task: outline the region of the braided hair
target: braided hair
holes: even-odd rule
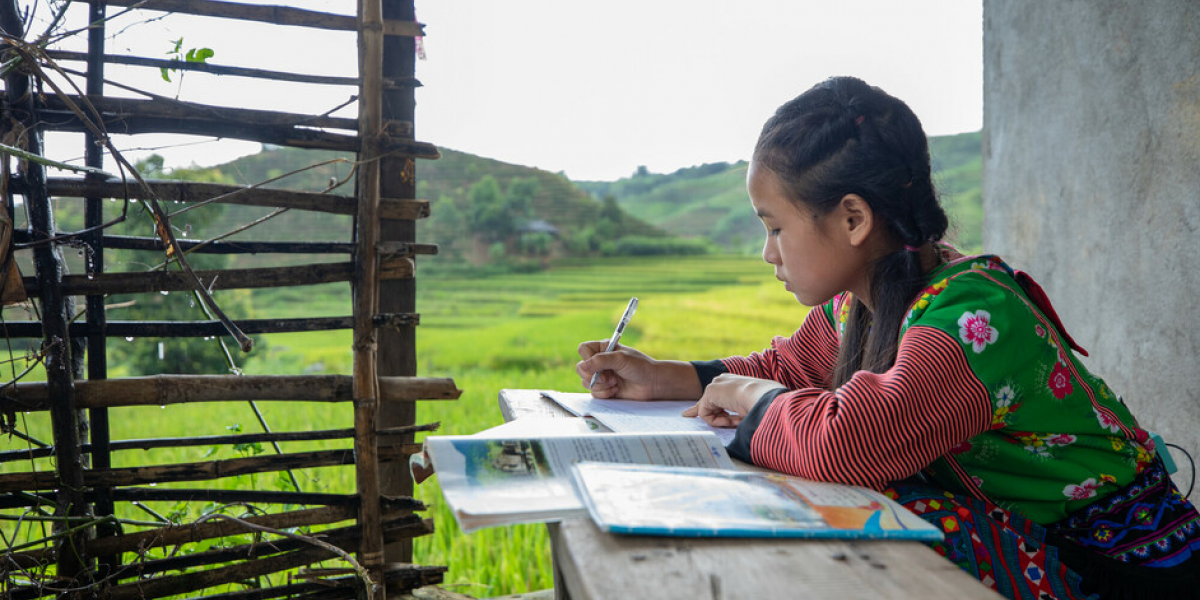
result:
[[[895,363],[900,329],[907,308],[926,283],[919,249],[944,237],[949,223],[933,186],[927,138],[917,117],[904,102],[854,77],[835,77],[822,82],[780,107],[764,126],[754,151],[754,160],[779,178],[791,201],[805,204],[814,214],[823,215],[834,209],[846,194],[856,194],[866,201],[876,218],[901,247],[875,261],[871,278],[871,312],[859,298],[853,300],[843,335],[833,379],[834,388],[846,383],[855,372],[863,369],[882,374]]]

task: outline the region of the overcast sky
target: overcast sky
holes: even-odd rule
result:
[[[566,174],[573,179],[614,179],[629,175],[641,164],[658,173],[702,163],[746,159],[762,123],[777,106],[830,75],[856,75],[909,102],[932,136],[980,130],[982,122],[982,0],[742,0],[417,0],[418,19],[426,24],[425,60],[418,62],[416,137],[445,147]],[[264,37],[262,25],[245,25],[207,18],[175,15],[144,24],[118,19],[109,25],[109,52],[165,57],[176,38],[184,38],[183,48],[210,47],[215,51],[212,63],[344,75],[355,74],[354,34],[285,27],[281,36]],[[109,66],[107,77],[163,94],[208,103],[321,113],[349,99],[355,88],[302,86],[268,88],[253,80],[193,73],[167,84],[153,71]],[[228,142],[178,145],[189,140],[140,138],[120,141],[135,157],[158,151],[170,166],[209,165],[259,150],[256,144]],[[347,13],[346,0],[255,1]]]

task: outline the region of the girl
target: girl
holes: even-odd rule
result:
[[[750,200],[767,231],[762,257],[797,300],[814,308],[791,338],[778,337],[761,353],[706,362],[659,361],[626,347],[603,353],[604,341],[582,343],[577,371],[584,382],[601,373],[592,393],[598,398],[699,399],[686,413],[718,426],[738,427],[729,453],[743,460],[802,477],[879,488],[943,530],[947,537],[933,549],[1009,598],[1200,598],[1200,516],[1169,479],[1147,432],[1140,428],[1120,397],[1083,366],[1074,351],[1086,354],[1066,333],[1038,284],[994,256],[964,257],[940,242],[948,222],[934,192],[926,137],[916,116],[903,102],[853,77],[829,79],[782,106],[762,129],[747,175]]]

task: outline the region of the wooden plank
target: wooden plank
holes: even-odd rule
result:
[[[690,539],[637,536],[615,536],[601,532],[592,521],[581,519],[561,522],[555,546],[555,563],[562,566],[566,583],[574,600],[645,597],[746,599],[775,598],[861,600],[905,600],[913,598],[941,598],[949,600],[994,600],[1001,597],[928,548],[915,542],[803,540]]]
[[[298,26],[331,30],[354,31],[358,29],[356,19],[351,16],[320,12],[284,6],[251,5],[213,0],[107,0],[108,6],[122,6],[148,10],[263,22],[279,25]],[[409,37],[424,36],[423,27],[420,23],[390,20],[382,24],[383,35]],[[71,0],[77,2],[86,0]]]
[[[91,381],[87,380],[75,382],[79,408],[133,406],[159,406],[197,402],[217,402],[261,400],[332,402],[352,401],[351,376],[340,375],[260,376],[206,375],[157,375],[153,376]],[[380,379],[380,399],[384,402],[457,399],[461,393],[452,380],[444,378],[385,377]],[[9,387],[0,398],[0,411],[43,411],[48,409],[50,395],[45,382],[22,382]]]
[[[852,600],[926,598],[978,600],[994,600],[1000,596],[918,542],[882,541],[695,539],[636,536],[618,536],[600,532],[590,519],[568,520],[550,529],[558,597],[579,600],[632,597],[749,599],[783,597],[804,599],[835,598]],[[506,420],[517,418],[571,418],[570,413],[540,395],[539,390],[506,389],[499,392],[500,409]],[[622,572],[622,577],[610,577],[613,572]]]

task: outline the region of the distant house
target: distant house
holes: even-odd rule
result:
[[[547,221],[540,219],[535,219],[522,224],[517,230],[519,234],[534,233],[544,233],[548,234],[558,240],[560,234],[559,229]]]

